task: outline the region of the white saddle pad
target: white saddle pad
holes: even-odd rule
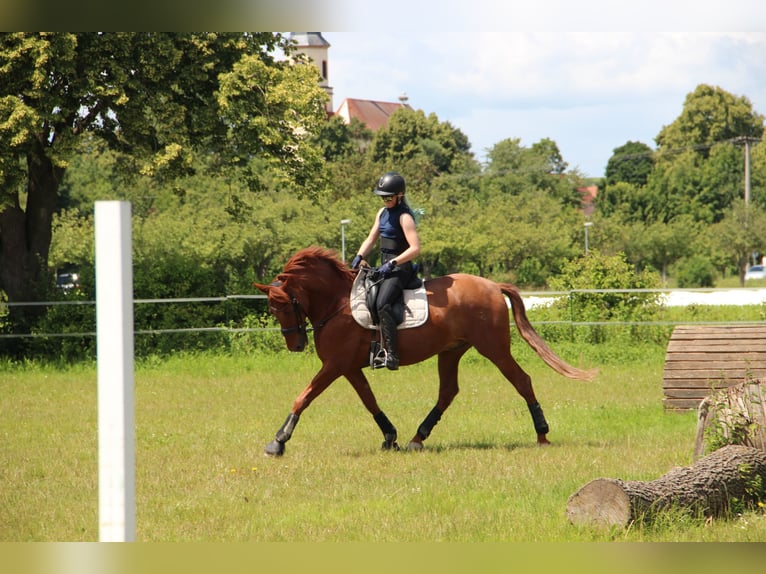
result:
[[[416,290],[405,289],[403,293],[405,309],[404,320],[398,325],[398,329],[404,329],[418,327],[427,321],[429,311],[426,290],[424,284]],[[372,321],[371,315],[366,305],[366,296],[364,286],[364,273],[359,273],[353,283],[350,298],[350,303],[352,314],[357,323],[365,328],[374,330],[378,328]]]

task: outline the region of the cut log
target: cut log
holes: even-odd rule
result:
[[[730,445],[717,450],[688,467],[676,468],[654,481],[624,481],[620,479],[600,478],[589,482],[568,499],[566,514],[571,523],[578,525],[626,527],[634,522],[649,522],[663,511],[674,509],[700,516],[723,516],[729,513],[734,502],[748,507],[766,499],[766,451],[739,445]]]
[[[738,444],[766,450],[766,384],[758,380],[748,380],[747,382],[716,391],[702,401],[698,409],[698,423],[694,454],[695,459],[726,444]]]

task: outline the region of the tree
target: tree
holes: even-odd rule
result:
[[[645,185],[653,167],[653,151],[648,145],[638,142],[628,141],[627,143],[613,150],[613,154],[608,161],[605,172],[605,184],[607,190],[612,185],[622,182],[639,187]]]
[[[426,115],[422,110],[414,110],[407,108],[401,108],[390,117],[387,125],[376,132],[369,151],[372,161],[386,163],[393,166],[422,157],[430,165],[432,176],[445,173],[453,173],[461,164],[459,160],[465,156],[472,157],[469,140],[462,131],[454,127],[448,122],[440,122],[435,114]]]
[[[655,166],[648,178],[646,186],[647,206],[646,215],[651,221],[668,222],[685,213],[702,222],[713,223],[721,220],[724,211],[741,190],[743,169],[742,153],[733,146],[737,138],[759,139],[764,132],[764,116],[754,111],[751,102],[744,96],[735,96],[718,87],[702,84],[686,97],[682,112],[671,124],[664,126],[656,137]]]
[[[726,213],[724,218],[714,226],[711,235],[720,250],[727,255],[729,263],[737,268],[741,285],[744,286],[744,277],[751,255],[755,251],[766,252],[766,239],[763,232],[766,227],[766,212],[756,206],[746,205],[743,199],[736,199]]]
[[[333,115],[322,126],[315,139],[317,144],[322,150],[325,160],[329,161],[340,160],[351,154],[363,152],[369,144],[373,137],[373,132],[356,118],[352,118],[351,123],[347,125],[341,116]]]
[[[735,96],[719,87],[699,84],[694,91],[686,96],[682,112],[676,120],[662,129],[656,138],[660,158],[666,159],[681,150],[691,149],[707,158],[711,145],[743,136],[758,138],[762,137],[764,130],[764,116],[754,111],[748,98],[741,96]]]
[[[663,285],[666,284],[668,267],[674,262],[691,253],[691,247],[688,237],[696,235],[697,229],[694,221],[689,216],[682,216],[666,224],[657,222],[645,226],[641,235],[641,252],[649,263],[660,272]]]
[[[517,195],[525,191],[542,192],[557,199],[564,205],[579,206],[582,199],[576,191],[578,180],[576,174],[570,175],[566,173],[567,164],[563,159],[556,143],[548,138],[544,138],[530,147],[523,147],[519,138],[508,138],[495,144],[488,152],[488,161],[481,186],[489,193],[498,190],[506,194]]]
[[[610,256],[602,255],[599,250],[591,249],[588,255],[567,262],[563,267],[561,274],[550,279],[550,288],[559,291],[570,291],[569,299],[563,298],[552,304],[551,309],[566,309],[570,316],[577,316],[580,321],[587,321],[596,323],[582,331],[588,342],[598,343],[604,341],[606,334],[605,327],[597,323],[615,320],[628,321],[645,321],[654,319],[659,309],[659,293],[646,291],[658,287],[658,277],[653,273],[645,271],[638,273],[628,264],[623,253]],[[616,290],[616,292],[601,292],[597,290]]]
[[[702,186],[702,179],[703,175],[700,168],[700,159],[694,151],[687,150],[674,157],[672,161],[658,162],[653,170],[645,187],[645,195],[646,201],[644,214],[647,222],[667,223],[684,214],[688,214],[697,219],[708,221],[709,210],[704,206],[702,215],[694,210],[698,204],[696,198]]]
[[[278,49],[291,50],[279,34],[149,33],[5,33],[0,36],[0,287],[11,301],[35,301],[43,297],[48,284],[47,267],[51,237],[51,225],[60,184],[69,164],[86,138],[95,138],[122,155],[122,170],[160,179],[191,173],[195,151],[216,159],[207,164],[225,174],[241,173],[251,185],[260,185],[260,174],[253,172],[251,158],[260,157],[280,183],[296,186],[309,193],[316,190],[321,154],[307,141],[324,119],[324,96],[312,67],[277,61],[272,54]],[[36,308],[13,307],[15,329],[23,331]]]

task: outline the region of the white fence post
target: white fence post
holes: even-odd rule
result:
[[[99,536],[101,542],[119,542],[134,541],[136,521],[135,496],[134,371],[134,339],[131,214],[131,203],[116,201],[96,201],[95,206],[96,303],[97,335],[99,486]]]

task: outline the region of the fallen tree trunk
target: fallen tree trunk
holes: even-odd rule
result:
[[[674,469],[658,479],[649,482],[602,478],[589,482],[569,498],[567,505],[567,517],[575,525],[616,526],[626,527],[634,522],[649,521],[662,511],[675,509],[701,516],[723,516],[730,512],[733,504],[744,507],[751,506],[766,500],[766,451],[738,445],[728,445],[697,461],[692,466]]]

